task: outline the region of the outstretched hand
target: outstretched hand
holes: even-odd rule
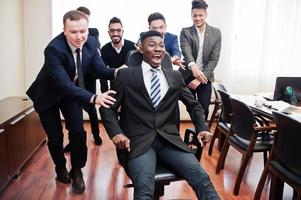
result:
[[[120,134],[115,135],[112,139],[113,142],[117,149],[126,149],[129,153],[130,151],[130,141],[125,135],[120,133]]]
[[[185,65],[183,64],[184,60],[183,62],[179,57],[175,56],[174,55],[171,59],[172,63],[173,64],[178,66],[184,70],[185,70]]]
[[[112,96],[117,93],[116,92],[112,90],[108,90],[108,91],[97,95],[95,102],[95,104],[100,105],[104,107],[109,108],[111,104],[112,106],[116,100],[113,96],[112,98]]]

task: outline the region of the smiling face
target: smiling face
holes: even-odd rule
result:
[[[143,60],[153,67],[158,67],[161,63],[165,55],[165,49],[164,42],[162,38],[158,36],[151,36],[146,38],[142,41],[142,43],[140,49],[140,51],[143,55]]]
[[[191,15],[193,22],[196,27],[201,28],[204,26],[207,15],[207,11],[204,9],[203,9],[196,8],[192,9]]]
[[[115,44],[119,44],[121,41],[123,34],[124,31],[122,25],[119,23],[113,23],[109,25],[109,28],[108,33],[110,37],[112,42]]]
[[[69,43],[73,46],[77,48],[81,48],[87,40],[88,36],[88,22],[87,20],[82,18],[82,19],[77,20],[73,20],[67,19],[65,23],[64,30],[64,35],[65,35],[68,42]]]
[[[166,30],[166,26],[165,22],[161,19],[156,19],[158,20],[154,20],[150,23],[149,28],[149,30],[154,30],[160,32],[162,36],[165,34]]]

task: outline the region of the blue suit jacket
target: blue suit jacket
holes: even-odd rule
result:
[[[164,35],[164,42],[166,50],[170,55],[171,57],[174,56],[179,56],[177,57],[181,58],[181,52],[179,47],[178,38],[177,36],[168,32],[167,31]]]
[[[33,101],[35,110],[39,113],[44,111],[56,104],[62,98],[68,98],[79,101],[79,102],[84,104],[89,103],[93,95],[93,93],[87,91],[77,86],[73,81],[75,74],[75,62],[71,50],[63,33],[61,33],[49,43],[44,52],[45,59],[44,64],[36,79],[27,91],[26,93]],[[84,77],[88,71],[95,73],[95,77],[103,77],[107,79],[114,79],[114,69],[107,68],[103,62],[97,50],[97,44],[95,38],[89,35],[87,42],[84,45],[82,51],[82,61],[83,73]]]

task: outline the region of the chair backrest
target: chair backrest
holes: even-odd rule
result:
[[[230,95],[225,91],[218,89],[217,88],[217,93],[222,103],[222,114],[220,120],[223,122],[227,123],[231,123],[232,119],[232,112],[233,114],[232,106],[230,102]]]
[[[277,126],[277,130],[274,154],[279,161],[293,171],[301,176],[301,161],[300,157],[301,147],[301,122],[298,121],[294,119],[289,116],[279,112],[273,112],[275,121]]]
[[[219,102],[221,102],[221,98],[217,90],[218,90],[222,91],[227,92],[226,88],[225,87],[222,83],[218,82],[213,82],[212,85],[213,91],[216,98]]]
[[[275,86],[273,99],[276,100],[282,100],[288,102],[290,101],[286,90],[287,86],[291,86],[293,90],[294,90],[298,100],[300,101],[301,99],[301,77],[277,77],[276,80]]]
[[[242,102],[236,99],[232,98],[230,98],[231,106],[232,104],[233,114],[233,119],[231,129],[232,127],[232,131],[240,137],[247,140],[251,140],[253,135],[254,131],[255,118],[253,113],[249,106]]]
[[[136,67],[141,65],[143,59],[143,55],[137,50],[133,50],[129,51],[126,57],[125,64],[130,67]],[[170,57],[170,55],[166,52],[161,64],[162,66],[163,67],[171,69],[173,69],[172,63]]]

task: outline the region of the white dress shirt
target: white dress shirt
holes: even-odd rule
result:
[[[151,71],[152,67],[147,63],[143,61],[142,62],[142,69],[145,86],[148,92],[148,93],[150,97],[151,87],[151,82],[152,74],[153,72]],[[169,88],[169,86],[166,78],[164,74],[161,69],[161,65],[157,68],[155,68],[159,71],[157,71],[157,75],[160,81],[160,95],[161,93],[160,101],[163,99]]]

